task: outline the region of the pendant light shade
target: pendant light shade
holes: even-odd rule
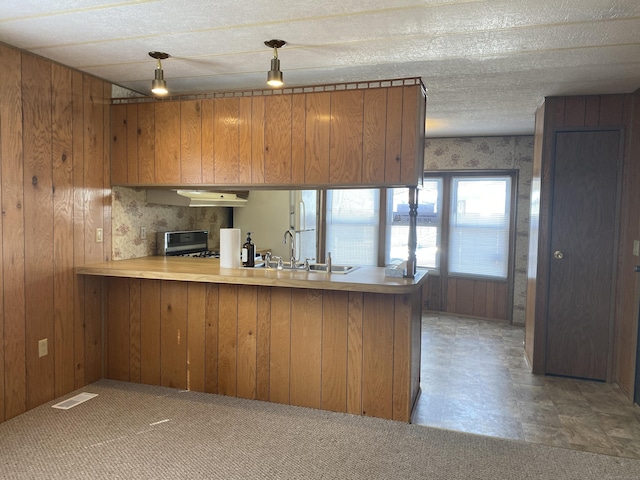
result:
[[[283,75],[280,69],[280,62],[278,58],[273,58],[271,61],[271,68],[267,76],[267,84],[274,87],[279,87],[284,84],[283,79]]]
[[[168,94],[167,84],[164,78],[161,62],[161,60],[168,58],[169,54],[162,52],[157,52],[149,52],[149,55],[153,58],[157,59],[157,66],[155,70],[155,74],[151,90],[155,95],[164,95]]]
[[[264,42],[267,47],[273,48],[274,52],[274,56],[271,62],[271,67],[267,75],[267,85],[274,87],[280,87],[284,85],[283,78],[283,74],[280,69],[280,62],[278,58],[278,48],[280,48],[286,44],[286,42],[282,40],[273,39]]]

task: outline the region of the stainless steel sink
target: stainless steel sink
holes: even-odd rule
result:
[[[265,263],[265,268],[277,270],[303,271],[305,271],[305,267],[304,264],[296,264],[293,268],[289,262],[283,262],[278,268],[278,261],[270,261]]]
[[[357,266],[343,265],[331,265],[331,274],[346,274],[358,268]],[[327,264],[309,264],[309,272],[327,272]]]
[[[299,263],[292,267],[289,262],[284,262],[278,269],[278,261],[270,261],[265,263],[264,267],[269,269],[276,270],[299,271],[308,271],[305,267],[304,263]],[[331,274],[346,274],[358,268],[357,266],[345,265],[331,265]],[[317,263],[313,264],[309,264],[308,272],[327,273],[327,266],[323,263]]]

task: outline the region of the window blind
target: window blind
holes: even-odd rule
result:
[[[355,189],[353,190],[327,190],[326,235],[326,251],[331,252],[333,264],[363,265],[375,266],[377,262],[379,218],[379,189]]]
[[[502,278],[507,278],[508,265],[511,177],[500,177],[452,178],[451,214],[449,234],[449,272],[453,273],[478,275]]]

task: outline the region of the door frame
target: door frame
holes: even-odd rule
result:
[[[634,377],[635,379],[633,397],[633,403],[640,405],[640,328],[638,328],[637,336],[636,351],[636,368]],[[638,325],[640,325],[640,304],[637,309],[638,311]]]
[[[612,262],[611,303],[609,307],[609,312],[607,366],[607,382],[612,382],[614,370],[614,338],[616,298],[616,283],[618,267],[619,244],[621,216],[622,187],[625,144],[625,126],[617,126],[569,127],[555,127],[545,136],[542,148],[543,161],[541,171],[540,202],[539,227],[539,243],[538,247],[535,310],[534,355],[532,366],[532,374],[546,374],[547,319],[548,319],[551,248],[551,234],[554,181],[554,175],[556,160],[556,139],[558,133],[574,132],[578,133],[612,131],[619,132],[619,139],[617,159],[617,170],[613,249]]]

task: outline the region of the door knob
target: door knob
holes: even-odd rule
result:
[[[564,256],[562,251],[556,250],[553,255],[555,259],[559,259],[557,260],[563,259]]]

